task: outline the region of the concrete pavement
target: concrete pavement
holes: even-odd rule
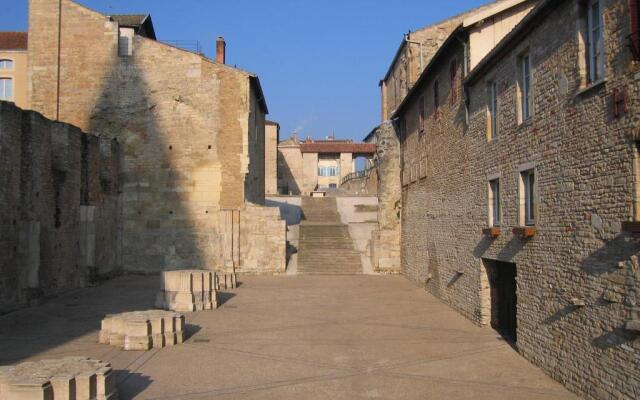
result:
[[[0,366],[22,361],[76,355],[85,355],[111,362],[118,373],[120,399],[528,399],[576,399],[573,395],[522,358],[490,328],[479,328],[400,276],[312,276],[240,277],[241,287],[223,295],[223,305],[217,310],[187,314],[188,339],[183,345],[144,352],[127,352],[96,342],[103,314],[153,308],[159,277],[126,276],[97,287],[83,289],[52,300],[41,306],[0,317]]]

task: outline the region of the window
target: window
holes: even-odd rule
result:
[[[454,59],[451,63],[450,66],[450,76],[451,104],[454,105],[457,100],[458,89],[457,78],[457,60]]]
[[[532,88],[532,72],[530,54],[524,54],[519,59],[519,101],[519,122],[522,123],[531,117],[533,109]]]
[[[0,61],[0,69],[13,69],[13,60],[3,59],[1,60]]]
[[[324,167],[319,167],[318,171],[318,175],[322,177],[333,177],[337,176],[337,167],[335,166],[322,166]]]
[[[438,116],[439,104],[440,106],[439,97],[439,82],[437,79],[434,83],[434,115],[436,119]]]
[[[587,65],[588,69],[588,79],[589,83],[593,83],[603,79],[604,75],[604,59],[603,55],[604,51],[603,46],[602,23],[602,18],[599,0],[589,0],[587,12],[587,47],[588,61]]]
[[[124,57],[132,56],[133,52],[133,44],[134,30],[131,28],[119,28],[118,52],[119,56]]]
[[[419,110],[419,131],[420,133],[424,132],[425,126],[425,102],[424,97],[420,97],[418,104]]]
[[[497,119],[498,113],[498,103],[497,82],[490,82],[487,87],[488,113],[487,129],[488,131],[487,137],[489,140],[493,139],[497,137],[498,129]]]
[[[522,171],[520,175],[521,179],[520,185],[521,207],[520,213],[521,217],[521,224],[528,226],[534,226],[536,221],[536,209],[537,205],[536,198],[537,192],[536,185],[535,170],[533,169]]]
[[[0,100],[11,101],[13,100],[13,80],[10,78],[0,78]]]
[[[500,187],[500,183],[499,179],[494,179],[489,181],[489,225],[492,227],[500,227],[501,223],[501,202]]]

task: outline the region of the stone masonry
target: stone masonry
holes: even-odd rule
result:
[[[154,348],[161,348],[183,343],[185,339],[185,319],[184,315],[169,311],[154,310],[137,311],[105,316],[101,324],[101,330],[99,334],[99,343],[120,347],[126,350],[140,350],[145,351]]]
[[[156,300],[156,307],[161,309],[172,310],[182,312],[189,312],[215,309],[218,307],[217,296],[216,274],[210,271],[196,270],[180,270],[176,271],[165,271],[160,274],[160,290],[157,295]]]
[[[82,357],[70,357],[56,360],[43,360],[35,362],[27,362],[14,366],[0,367],[0,400],[75,400],[85,399],[108,400],[117,400],[118,396],[116,387],[115,376],[109,363]]]
[[[66,290],[82,287],[99,277],[118,274],[121,263],[117,253],[121,242],[121,232],[118,217],[120,203],[119,188],[119,145],[115,141],[87,134],[68,124],[53,122],[34,112],[24,111],[9,103],[0,102],[0,169],[8,173],[0,174],[0,250],[0,313],[31,304],[43,296],[51,296]]]
[[[122,148],[121,172],[123,233],[121,254],[123,270],[147,273],[173,269],[198,268],[230,272],[242,272],[246,261],[247,268],[260,271],[259,258],[271,260],[264,270],[284,270],[286,260],[279,248],[263,247],[272,241],[259,241],[249,254],[243,249],[235,259],[229,259],[226,254],[237,250],[228,248],[231,238],[234,227],[224,224],[234,220],[226,217],[226,213],[239,213],[257,218],[254,222],[268,226],[266,234],[276,242],[286,243],[286,228],[274,213],[254,211],[264,200],[264,135],[266,105],[257,76],[138,34],[133,37],[131,55],[119,55],[119,26],[117,20],[93,11],[70,0],[30,0],[29,33],[32,45],[29,49],[31,107],[48,117],[71,123],[86,131],[117,139]],[[254,235],[240,225],[238,235],[245,240]]]
[[[463,80],[468,98],[468,119],[461,82],[450,82],[452,64],[464,58],[464,48],[457,39],[439,51],[398,112],[402,153],[402,270],[406,276],[478,324],[505,323],[496,312],[505,298],[495,277],[506,264],[515,266],[516,346],[521,354],[576,393],[591,399],[631,399],[640,397],[640,340],[637,327],[640,279],[638,260],[640,248],[634,203],[637,199],[638,142],[640,64],[633,60],[627,39],[631,32],[628,2],[621,0],[601,1],[606,81],[587,84],[584,33],[586,12],[580,1],[544,1],[485,59]],[[522,83],[519,66],[525,54],[531,58],[532,116],[521,121]],[[522,171],[534,171],[536,214],[533,224],[524,228],[523,214],[524,200]],[[500,181],[501,225],[492,227],[489,181]],[[489,90],[495,82],[497,90],[497,132],[491,137]],[[426,105],[424,130],[419,129],[420,97]],[[464,31],[455,33],[464,41]],[[435,97],[436,79],[439,92]]]

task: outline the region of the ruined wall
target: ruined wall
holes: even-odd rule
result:
[[[266,122],[265,127],[265,152],[264,156],[265,168],[265,195],[278,195],[278,179],[281,174],[278,170],[278,152],[279,124],[271,122]]]
[[[640,344],[637,332],[627,328],[630,321],[638,319],[638,288],[640,284],[637,257],[640,250],[639,238],[622,229],[633,217],[635,132],[638,128],[638,64],[631,61],[625,37],[630,34],[627,1],[607,1],[604,13],[604,29],[607,81],[584,88],[578,27],[580,18],[577,2],[564,1],[545,19],[538,22],[528,36],[474,82],[471,91],[470,125],[464,126],[463,104],[450,105],[446,87],[449,56],[443,56],[442,67],[434,71],[424,93],[427,104],[427,123],[424,133],[418,133],[417,99],[404,115],[407,127],[402,146],[404,152],[402,242],[403,273],[478,324],[489,324],[493,300],[486,265],[494,261],[515,263],[517,272],[517,347],[520,353],[572,390],[589,399],[638,398]],[[513,231],[521,225],[519,176],[521,169],[535,168],[537,184],[537,215],[534,238],[526,239]],[[518,56],[528,50],[533,64],[534,109],[532,118],[519,125],[516,112],[517,96]],[[501,184],[502,222],[498,238],[482,234],[489,222],[488,181],[497,177]],[[495,80],[498,87],[498,137],[487,140],[487,84]],[[432,112],[432,81],[440,75],[441,107],[436,120]],[[615,89],[627,92],[626,111],[615,117],[613,101]]]
[[[86,134],[77,128],[66,124],[53,122],[34,112],[23,111],[9,103],[0,102],[0,151],[1,169],[6,172],[0,176],[0,215],[0,312],[28,305],[41,297],[84,286],[99,276],[119,273],[120,268],[116,243],[120,240],[118,223],[119,155],[117,142]],[[87,216],[87,209],[91,209],[91,215]]]
[[[185,51],[136,35],[133,39],[133,56],[118,56],[118,25],[106,17],[68,0],[62,0],[60,8],[53,7],[57,0],[30,0],[30,35],[35,38],[55,36],[60,22],[60,84],[58,105],[55,85],[50,84],[57,76],[48,63],[57,57],[57,44],[30,47],[31,94],[33,108],[49,112],[58,107],[60,120],[73,123],[86,130],[117,139],[122,143],[123,227],[123,265],[127,271],[150,272],[180,268],[226,269],[223,253],[227,247],[225,219],[221,219],[221,210],[242,210],[247,200],[259,204],[264,201],[264,112],[249,74],[222,64],[215,63],[197,54]],[[62,9],[60,20],[50,16]]]
[[[302,194],[303,184],[302,153],[301,154],[299,145],[295,144],[278,145],[278,175],[279,173],[278,183],[279,191],[283,194],[299,195]]]
[[[378,228],[372,235],[372,264],[375,271],[383,273],[397,273],[401,271],[400,249],[401,227],[401,202],[402,196],[400,158],[400,144],[397,134],[396,125],[387,120],[377,128],[375,134],[375,141],[377,145],[375,159],[375,174],[372,174],[370,179],[376,179],[377,194],[379,203],[377,213]]]

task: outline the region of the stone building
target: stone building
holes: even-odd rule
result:
[[[278,185],[280,194],[301,195],[307,195],[316,190],[338,188],[345,177],[356,172],[356,159],[363,156],[368,163],[375,152],[375,144],[359,143],[354,143],[350,140],[338,140],[331,138],[324,140],[314,140],[309,138],[303,141],[299,141],[295,133],[288,139],[278,144],[278,164],[279,176]]]
[[[270,121],[265,121],[265,194],[266,196],[278,194],[278,180],[280,173],[278,170],[278,147],[280,130],[280,126],[278,123]]]
[[[28,57],[27,53],[28,43],[28,32],[0,32],[0,101],[9,101],[14,103],[19,107],[24,108],[28,106],[27,99],[27,65]]]
[[[99,276],[119,274],[122,263],[119,250],[122,242],[119,213],[120,146],[115,140],[88,134],[73,126],[48,120],[38,113],[22,110],[8,102],[0,101],[0,177],[0,255],[0,313],[33,304],[44,296],[55,295],[67,290],[85,286]]]
[[[478,324],[491,324],[527,358],[579,395],[595,399],[640,397],[640,327],[638,211],[640,65],[637,49],[638,15],[637,2],[622,0],[577,1],[569,0],[543,0],[467,73],[460,64],[473,31],[461,23],[440,47],[393,116],[401,144],[402,219],[401,250],[402,273]]]
[[[384,77],[379,84],[381,91],[381,116],[382,122],[388,120],[406,96],[441,45],[460,24],[469,30],[468,48],[465,52],[464,63],[466,70],[473,68],[478,61],[528,13],[539,0],[499,0],[406,34],[403,38],[399,47]]]
[[[29,0],[29,87],[30,107],[51,119],[65,122],[102,137],[115,138],[121,144],[121,216],[123,220],[122,265],[126,271],[150,272],[180,268],[201,268],[261,273],[285,271],[286,228],[276,209],[263,208],[265,189],[265,115],[268,111],[257,75],[225,65],[225,42],[220,37],[216,43],[216,60],[157,41],[150,16],[102,15],[70,0]]]

